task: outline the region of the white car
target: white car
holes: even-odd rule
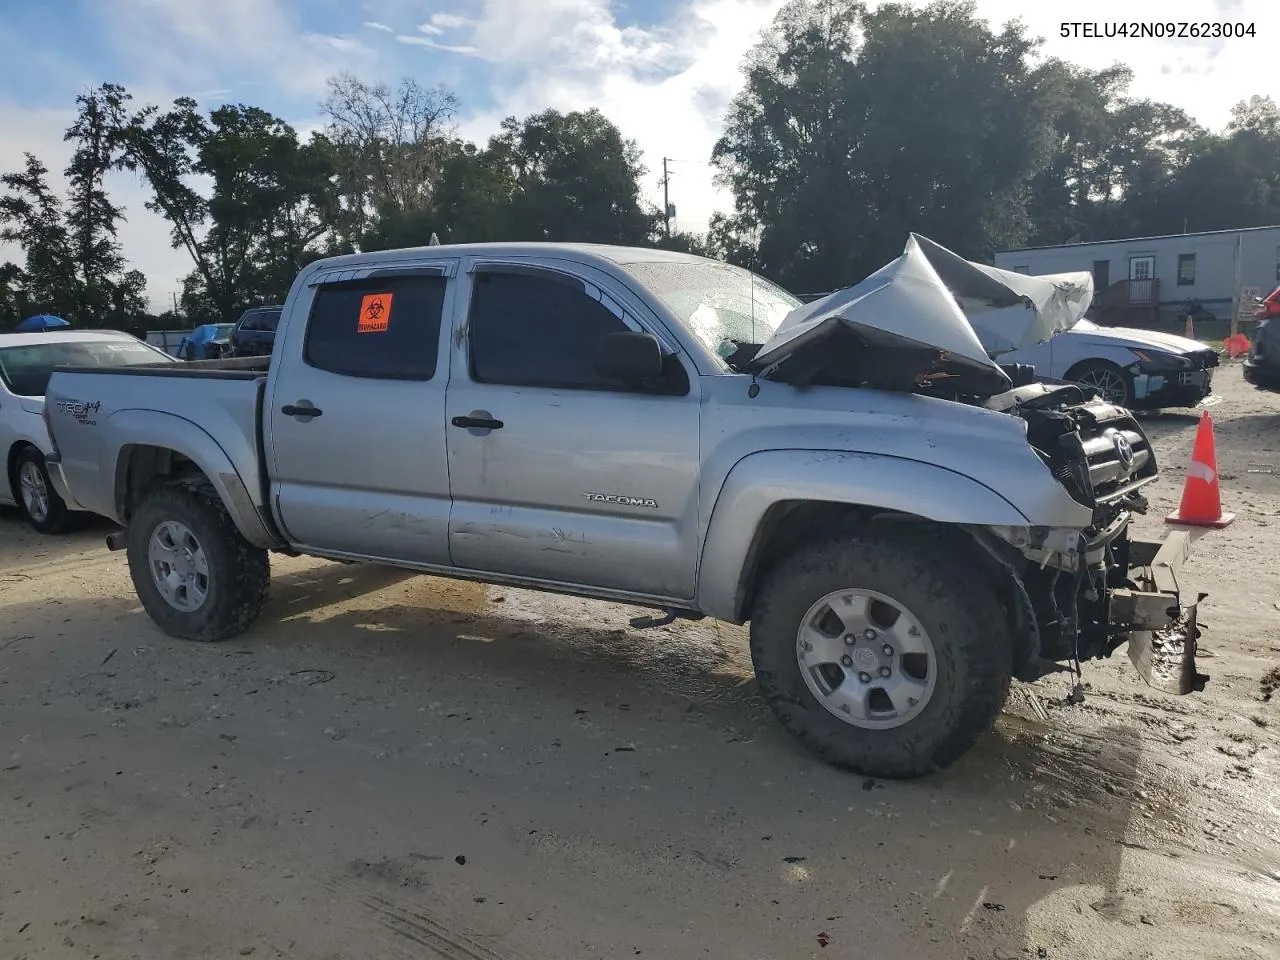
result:
[[[1031,364],[1041,376],[1081,383],[1097,388],[1109,402],[1138,410],[1177,406],[1194,406],[1211,393],[1213,369],[1218,366],[1219,356],[1209,345],[1169,333],[1133,328],[1103,327],[1083,318],[1068,329],[1040,343],[999,355],[1000,362]]]
[[[0,487],[0,505],[17,505],[26,515],[33,527],[41,533],[61,533],[73,528],[80,517],[68,509],[50,481],[45,459],[52,449],[43,413],[45,388],[55,366],[117,367],[160,362],[178,362],[167,354],[124,332],[62,330],[40,332],[0,334],[0,451],[5,457],[6,472]]]

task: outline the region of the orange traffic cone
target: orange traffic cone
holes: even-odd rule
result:
[[[1230,524],[1235,518],[1235,514],[1222,512],[1215,449],[1213,426],[1209,413],[1206,409],[1202,412],[1193,447],[1192,461],[1187,473],[1181,503],[1178,509],[1166,517],[1166,522],[1186,525],[1221,528]]]

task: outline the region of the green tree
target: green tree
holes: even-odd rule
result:
[[[15,243],[23,250],[24,260],[21,281],[25,307],[34,311],[53,313],[72,321],[79,321],[79,287],[71,238],[65,220],[62,204],[48,184],[48,170],[32,153],[26,153],[23,171],[4,174],[0,181],[8,191],[0,200],[0,239]],[[17,275],[11,274],[10,282],[17,280]]]
[[[821,289],[865,275],[898,253],[909,230],[921,231],[962,252],[979,257],[1022,240],[1030,230],[1028,181],[1051,150],[1052,127],[1039,111],[1028,57],[1036,45],[1015,22],[994,33],[977,15],[974,3],[939,0],[920,10],[892,2],[871,11],[855,0],[790,0],[746,62],[746,87],[734,102],[713,158],[735,198],[734,216],[717,232],[738,247],[755,235],[759,267],[795,288]]]
[[[1280,222],[1280,110],[1271,98],[1255,96],[1234,106],[1232,120],[1222,135],[1202,137],[1198,151],[1171,181],[1155,202],[1149,204],[1144,218],[1153,233],[1175,233],[1186,229],[1197,231],[1268,225]]]
[[[63,138],[77,144],[65,173],[68,183],[65,223],[78,281],[79,312],[89,317],[105,318],[121,301],[116,288],[124,262],[117,237],[118,224],[124,218],[122,209],[111,202],[105,188],[105,175],[115,166],[119,150],[118,138],[124,119],[125,94],[123,88],[111,83],[76,97],[77,117]]]
[[[149,106],[131,116],[123,128],[121,166],[138,172],[152,189],[150,207],[170,222],[173,246],[187,250],[195,269],[184,285],[184,297],[214,313],[211,319],[231,319],[247,303],[282,299],[298,269],[316,254],[313,245],[327,233],[335,207],[332,192],[332,155],[322,142],[301,143],[292,127],[258,107],[228,104],[212,111],[207,119],[199,113],[193,100],[180,98],[165,112]],[[206,197],[189,184],[196,177],[205,177],[210,186]]]
[[[564,113],[550,109],[520,121],[511,116],[503,121],[500,133],[490,140],[485,163],[495,164],[488,182],[493,187],[508,189],[505,240],[548,240],[632,244],[644,244],[656,233],[657,212],[646,210],[640,199],[640,179],[645,172],[636,143],[624,139],[619,129],[597,109]]]
[[[330,122],[321,140],[333,159],[333,186],[337,201],[330,220],[335,234],[341,243],[352,249],[364,248],[371,232],[373,243],[385,243],[387,236],[400,233],[432,209],[444,165],[455,147],[449,126],[459,105],[456,96],[444,86],[427,88],[406,77],[393,89],[384,83],[368,83],[347,72],[328,80],[328,95],[320,107]]]
[[[11,262],[0,263],[0,331],[12,330],[23,318],[29,314],[24,286],[25,277],[20,266]]]
[[[1037,93],[1045,115],[1053,121],[1054,147],[1044,167],[1032,178],[1029,212],[1033,225],[1029,242],[1043,244],[1091,240],[1143,233],[1168,186],[1195,154],[1205,135],[1180,109],[1147,100],[1133,100],[1126,95],[1133,73],[1125,66],[1093,71],[1051,60],[1036,72]]]

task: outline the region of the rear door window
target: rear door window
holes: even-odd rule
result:
[[[308,365],[337,374],[354,377],[418,380],[430,380],[436,371],[444,300],[448,281],[443,276],[412,276],[342,282],[318,287],[308,321],[303,357]]]

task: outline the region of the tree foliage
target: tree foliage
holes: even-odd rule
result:
[[[122,326],[144,308],[145,278],[137,270],[126,270],[116,234],[124,212],[108,198],[104,180],[116,161],[124,92],[111,84],[77,96],[77,115],[64,138],[76,145],[64,174],[68,188],[65,200],[58,197],[49,184],[47,166],[28,152],[23,170],[0,175],[6,194],[0,198],[0,238],[17,244],[23,251],[24,265],[0,264],[0,322],[5,328],[34,313],[54,313],[82,327]]]
[[[793,287],[820,290],[858,278],[897,255],[909,230],[924,233],[971,257],[989,258],[998,248],[1280,223],[1280,115],[1270,98],[1256,96],[1236,107],[1233,122],[1222,135],[1209,134],[1176,107],[1128,95],[1133,73],[1122,66],[1093,71],[1035,55],[1038,45],[1017,22],[993,30],[967,0],[937,0],[922,8],[887,2],[871,12],[860,0],[790,0],[746,60],[744,89],[734,101],[714,154],[720,180],[735,196],[733,213],[712,221],[709,242],[719,255],[760,268]]]

